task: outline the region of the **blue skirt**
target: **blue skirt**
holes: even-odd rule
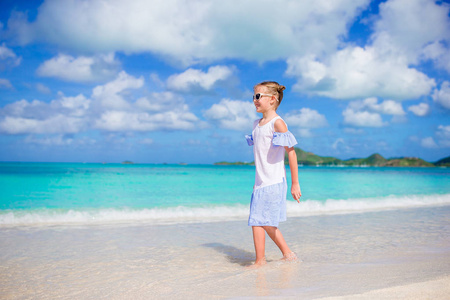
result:
[[[267,186],[257,189],[255,189],[252,195],[250,206],[250,213],[248,223],[249,226],[267,226],[278,227],[279,222],[286,221],[286,201],[287,185],[284,179],[283,182]]]

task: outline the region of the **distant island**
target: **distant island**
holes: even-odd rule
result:
[[[310,152],[305,151],[299,148],[294,148],[297,155],[298,164],[301,166],[358,166],[362,167],[367,166],[390,167],[450,167],[450,156],[439,160],[436,162],[432,163],[416,157],[405,157],[391,158],[387,159],[377,153],[373,154],[366,158],[353,158],[346,160],[342,160],[334,157],[320,156]],[[223,162],[216,162],[215,165],[254,165],[254,162]],[[285,160],[286,165],[288,160],[286,155]]]

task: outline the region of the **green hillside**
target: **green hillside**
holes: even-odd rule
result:
[[[299,148],[294,148],[297,155],[297,160],[299,164],[308,165],[338,165],[342,163],[342,160],[332,157],[319,156],[311,152],[306,152]],[[285,162],[288,163],[288,160],[286,155],[285,160]]]
[[[377,153],[373,154],[366,158],[354,158],[346,160],[342,160],[334,157],[326,156],[320,156],[313,153],[305,151],[299,148],[294,148],[297,155],[297,160],[299,165],[310,166],[368,166],[391,167],[430,167],[439,166],[450,167],[450,156],[442,159],[433,164],[417,157],[404,157],[387,159]],[[254,162],[249,163],[239,162],[219,162],[215,165],[254,165]],[[285,159],[285,163],[288,164],[288,159],[286,154]]]
[[[447,157],[442,159],[434,163],[434,165],[441,167],[450,167],[450,156]]]
[[[316,165],[327,166],[334,165],[357,166],[381,166],[418,167],[431,167],[435,166],[434,164],[427,162],[422,159],[414,157],[407,157],[387,159],[377,153],[373,154],[366,158],[354,158],[346,160],[341,160],[333,157],[317,155],[311,152],[306,152],[299,148],[295,148],[297,156],[298,163],[304,165]],[[450,165],[450,157],[448,157],[439,161],[442,166]],[[287,164],[287,155],[285,160]]]
[[[385,166],[389,166],[412,167],[434,167],[435,165],[431,163],[427,162],[422,159],[414,157],[404,157],[402,158],[398,158],[390,159],[386,162]]]
[[[365,165],[374,166],[382,166],[386,164],[388,160],[384,158],[384,157],[377,153],[365,158],[360,158],[345,160],[343,164],[351,166]]]

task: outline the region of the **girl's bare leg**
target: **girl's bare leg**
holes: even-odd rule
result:
[[[269,236],[274,242],[278,247],[282,253],[284,258],[292,256],[292,252],[288,246],[281,232],[277,227],[265,226],[264,225],[264,229],[268,234]]]
[[[252,226],[253,236],[256,255],[255,265],[262,265],[266,263],[265,256],[265,231],[263,227],[259,226]]]

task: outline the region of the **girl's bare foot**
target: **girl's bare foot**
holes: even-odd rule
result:
[[[293,252],[289,252],[291,253],[284,254],[282,259],[280,260],[287,261],[298,261],[297,255]]]
[[[254,264],[251,265],[246,267],[248,269],[253,269],[258,268],[267,264],[266,259],[264,258],[258,261],[255,261]]]

